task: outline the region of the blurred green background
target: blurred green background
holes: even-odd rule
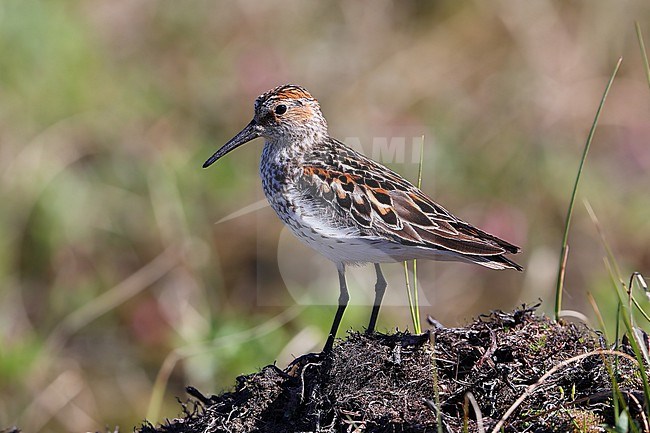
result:
[[[605,107],[584,175],[572,226],[564,308],[594,317],[585,295],[593,292],[608,319],[615,301],[597,233],[582,203],[587,198],[598,216],[625,275],[650,268],[650,151],[649,92],[634,28],[635,19],[650,36],[650,3],[639,1],[304,2],[300,1],[48,1],[6,0],[0,8],[0,428],[16,423],[27,432],[95,431],[118,425],[126,432],[148,415],[154,423],[179,413],[175,399],[189,383],[208,393],[229,389],[237,376],[277,360],[281,368],[295,355],[320,348],[326,338],[338,293],[335,268],[292,238],[264,202],[257,170],[262,141],[252,142],[205,171],[201,163],[251,119],[255,96],[287,81],[305,86],[320,100],[332,136],[360,145],[372,156],[376,137],[403,137],[406,157],[383,161],[410,179],[417,178],[417,164],[409,157],[425,135],[423,189],[457,215],[524,248],[518,259],[526,272],[496,272],[461,264],[419,264],[422,311],[451,326],[463,323],[478,314],[543,300],[542,310],[551,312],[563,222],[580,154],[605,84],[619,56],[625,58]],[[384,266],[390,286],[378,329],[411,328],[401,265]],[[374,272],[368,267],[349,271],[352,303],[340,329],[362,329],[368,319]]]

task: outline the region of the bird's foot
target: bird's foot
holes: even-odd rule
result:
[[[434,318],[429,315],[428,317],[427,315],[427,323],[432,326],[435,328],[433,329],[440,330],[447,329],[443,324]]]
[[[204,395],[197,389],[191,386],[187,386],[186,389],[187,394],[188,394],[193,397],[200,401],[204,406],[209,406],[216,403],[217,399],[215,395],[208,397]]]
[[[296,376],[296,374],[304,369],[308,365],[318,365],[322,364],[324,360],[328,357],[328,353],[324,352],[317,353],[310,353],[304,354],[298,357],[291,361],[285,370],[286,373],[291,376]]]

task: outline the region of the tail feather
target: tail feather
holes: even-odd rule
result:
[[[495,269],[499,270],[506,269],[514,269],[518,271],[523,271],[523,267],[517,263],[502,255],[497,256],[464,256],[466,260],[491,269]]]

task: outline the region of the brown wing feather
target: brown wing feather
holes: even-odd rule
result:
[[[341,218],[353,218],[368,235],[376,234],[401,243],[451,251],[470,256],[489,256],[500,262],[498,256],[507,253],[516,253],[520,251],[518,247],[483,231],[456,217],[398,174],[336,141],[329,142],[336,149],[325,153],[330,156],[330,160],[319,159],[324,162],[319,166],[303,166],[303,175],[318,191],[335,191],[335,200],[330,203]],[[504,257],[503,262],[509,265],[515,263]],[[334,207],[334,201],[339,205]]]

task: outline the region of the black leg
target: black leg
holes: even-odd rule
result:
[[[387,286],[387,283],[383,275],[379,264],[375,263],[375,268],[377,276],[377,280],[375,286],[375,298],[371,315],[369,324],[366,333],[373,333],[375,328],[376,323],[380,306]]]
[[[339,325],[349,300],[349,296],[345,276],[345,266],[342,264],[337,265],[338,271],[340,290],[340,294],[338,302],[338,308],[325,346],[323,352],[327,353],[331,351],[333,346]]]

